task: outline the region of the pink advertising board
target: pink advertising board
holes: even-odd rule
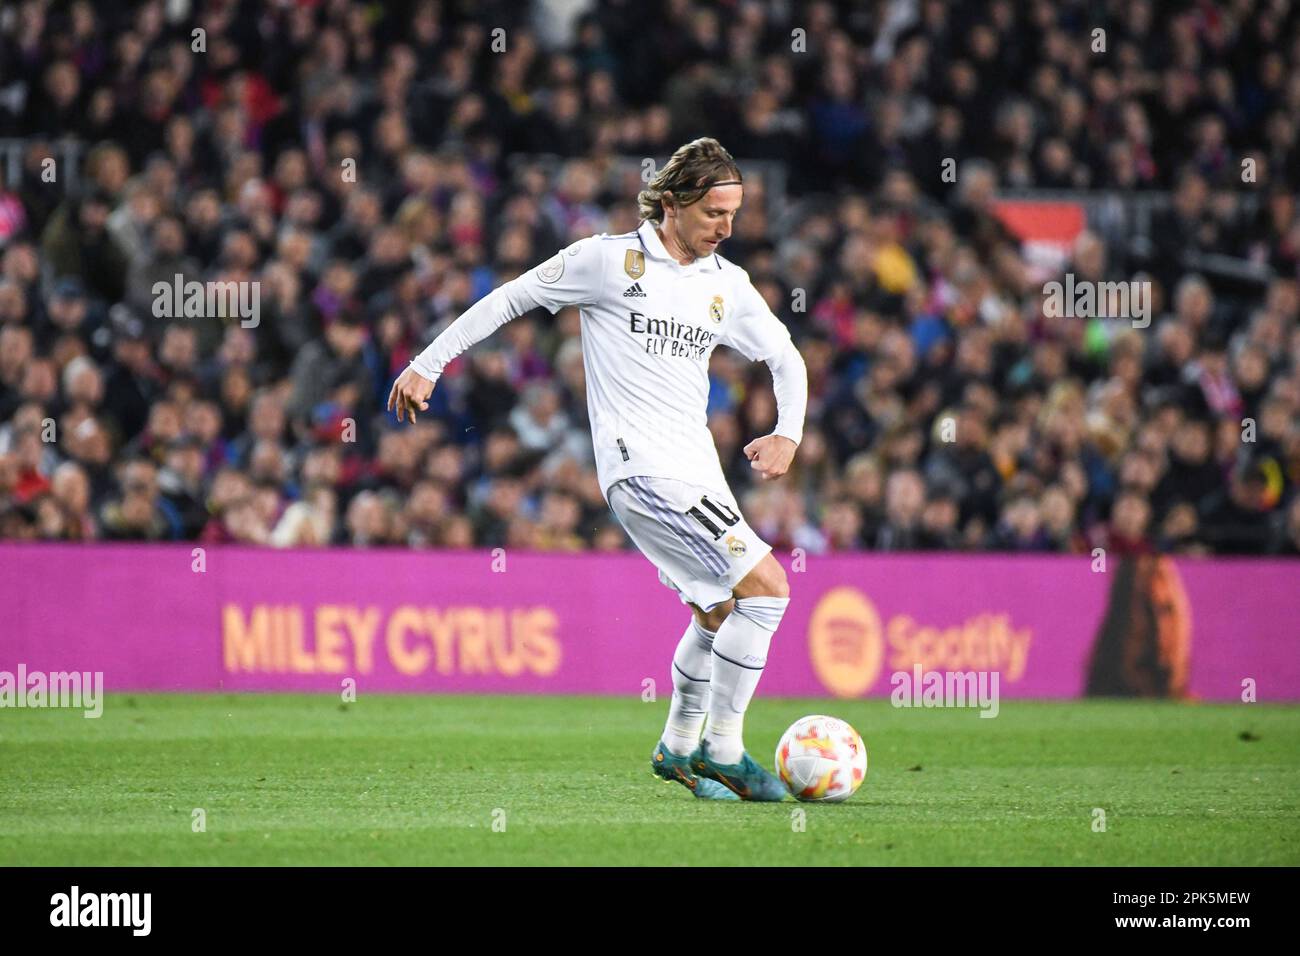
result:
[[[105,691],[334,691],[350,676],[360,691],[638,694],[646,676],[666,681],[671,654],[689,613],[639,554],[571,555],[509,553],[207,548],[200,557],[186,545],[0,544],[0,670],[103,671]],[[789,573],[793,600],[773,646],[761,691],[764,696],[879,696],[888,694],[896,671],[999,671],[1003,697],[1076,697],[1095,686],[1206,699],[1239,700],[1244,678],[1256,681],[1260,700],[1300,699],[1300,560],[1152,559],[1095,570],[1089,556],[866,555],[779,557]]]

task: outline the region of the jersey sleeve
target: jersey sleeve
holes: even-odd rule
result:
[[[530,303],[530,308],[545,307],[553,314],[566,306],[594,305],[600,292],[603,268],[603,254],[600,236],[593,236],[574,243],[533,269],[513,280],[513,293]]]
[[[786,327],[771,311],[766,302],[750,282],[747,274],[742,273],[742,281],[737,284],[737,309],[720,337],[722,343],[735,348],[752,361],[764,361],[769,367],[773,380],[773,388],[778,408],[778,421],[772,433],[791,439],[796,445],[801,442],[807,404],[807,378],[805,364]]]
[[[721,333],[720,342],[737,349],[751,361],[766,361],[782,353],[792,342],[788,329],[771,311],[763,297],[749,280],[748,273],[741,272],[741,281],[736,283],[737,306],[727,326]]]
[[[535,268],[500,286],[474,304],[446,328],[431,344],[412,360],[409,367],[435,383],[452,360],[508,322],[539,307],[546,307],[553,315],[565,306],[593,304],[600,289],[603,256],[599,237],[592,237],[573,244]]]

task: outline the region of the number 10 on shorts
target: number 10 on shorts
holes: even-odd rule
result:
[[[715,541],[725,533],[725,529],[738,523],[741,517],[728,506],[715,504],[706,496],[702,496],[699,503],[721,522],[724,527],[719,527],[697,506],[693,506],[686,512],[700,523],[712,536]]]

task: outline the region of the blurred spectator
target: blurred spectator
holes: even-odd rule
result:
[[[631,545],[606,508],[592,468],[579,311],[522,316],[447,370],[413,430],[382,413],[389,385],[411,357],[477,299],[578,237],[633,230],[642,170],[694,135],[717,135],[746,169],[746,202],[723,254],[745,269],[806,356],[811,396],[804,442],[786,480],[757,484],[742,449],[775,421],[767,371],[720,347],[711,358],[708,421],[725,472],[749,520],[777,546],[822,551],[934,549],[1296,554],[1300,532],[1300,5],[1106,3],[1087,14],[1073,3],[670,4],[643,25],[631,24],[620,5],[597,5],[571,20],[439,2],[213,5],[140,0],[115,5],[29,0],[0,12],[0,136],[20,141],[0,189],[0,539],[187,539],[289,547],[620,549]],[[1098,190],[1086,227],[1054,261],[1011,231],[999,207],[1006,189]],[[1150,281],[1151,326],[1045,315],[1042,285],[1068,272],[1086,281]],[[155,286],[176,279],[257,289],[257,319],[158,315]],[[1148,229],[1112,217],[1139,195],[1150,205]],[[1105,27],[1114,55],[1090,55],[1091,28]],[[510,49],[498,55],[483,38],[505,21]],[[208,53],[189,54],[194,27],[208,29]],[[807,54],[789,50],[794,28],[804,29]],[[1255,160],[1255,181],[1242,182],[1240,158]]]

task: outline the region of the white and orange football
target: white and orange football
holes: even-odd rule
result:
[[[867,751],[861,737],[851,725],[837,718],[821,715],[802,717],[788,728],[778,744],[775,762],[779,776],[793,795],[801,801],[838,802],[848,799],[863,782],[867,768]]]

